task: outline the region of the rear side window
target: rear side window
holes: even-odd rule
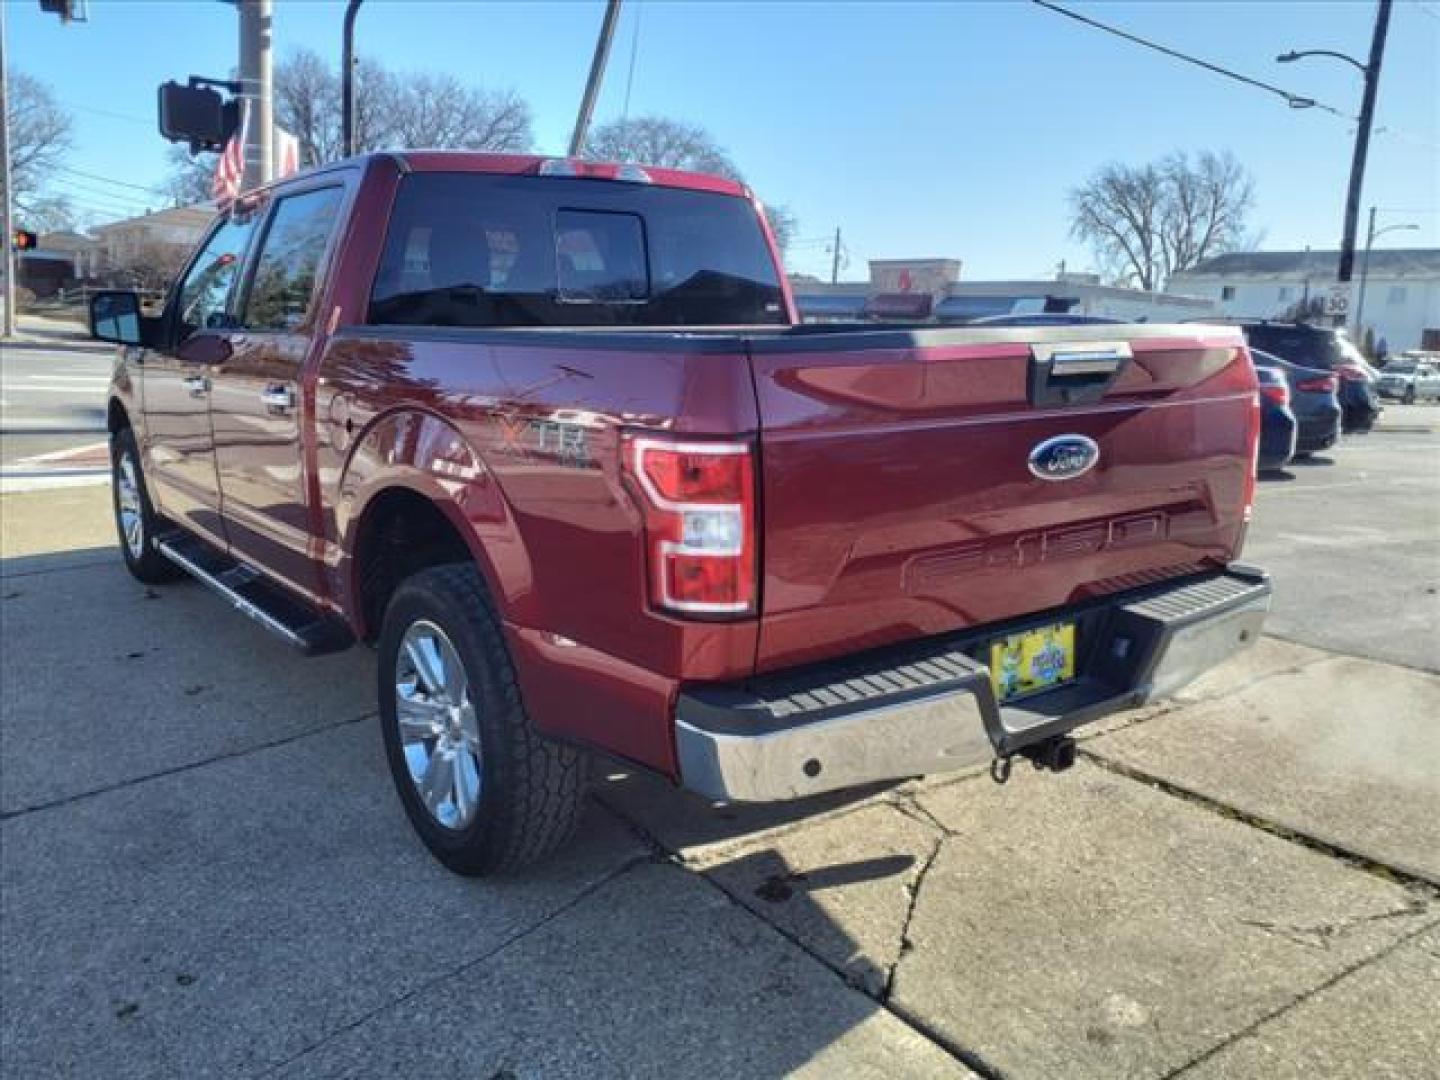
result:
[[[1343,360],[1340,347],[1332,333],[1320,330],[1274,325],[1256,325],[1245,328],[1246,340],[1253,346],[1300,366],[1329,370]]]
[[[753,207],[746,199],[716,193],[589,179],[420,172],[402,180],[370,304],[371,324],[490,327],[525,326],[696,326],[778,324],[786,321],[778,272]]]
[[[246,304],[242,325],[249,329],[289,331],[303,324],[309,315],[317,274],[339,211],[343,188],[329,187],[282,198],[278,201],[264,237]]]

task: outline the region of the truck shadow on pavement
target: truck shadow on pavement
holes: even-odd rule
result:
[[[792,871],[769,849],[729,858],[728,872],[769,886],[737,903],[730,878],[703,878],[602,805],[590,806],[576,841],[550,861],[503,880],[457,878],[433,861],[412,834],[391,788],[374,711],[374,659],[366,648],[306,661],[188,582],[147,589],[130,579],[111,545],[0,559],[0,762],[0,874],[5,902],[0,937],[0,1055],[15,1075],[135,1077],[225,1071],[238,1075],[405,1076],[459,1072],[474,1076],[891,1075],[896,1062],[925,1074],[961,1073],[954,1059],[833,973],[860,987],[881,985],[884,969],[859,966],[867,951],[832,921],[824,955],[800,947],[789,923],[756,916],[761,905],[818,926],[826,914],[809,897],[900,879],[915,869],[907,856],[842,858]],[[727,842],[815,814],[816,805],[711,815],[710,834]],[[434,1016],[446,1015],[446,1038],[434,1039]],[[835,810],[865,795],[826,800]]]

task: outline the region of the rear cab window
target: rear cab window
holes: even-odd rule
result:
[[[1245,327],[1246,340],[1253,346],[1298,366],[1330,370],[1346,359],[1335,334],[1320,329],[1275,325],[1258,325]]]
[[[402,179],[370,303],[370,324],[488,327],[730,326],[786,324],[779,272],[753,206],[744,198],[711,192],[593,179],[418,172]]]

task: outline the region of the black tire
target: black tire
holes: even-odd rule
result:
[[[1416,402],[1416,392],[1413,386],[1406,389],[1402,398],[1403,404],[1412,405]]]
[[[135,578],[146,584],[157,584],[176,580],[183,576],[183,571],[160,554],[156,546],[156,540],[166,527],[163,519],[154,510],[144,478],[138,447],[131,428],[125,427],[114,433],[111,440],[112,482],[112,508],[120,548],[126,567]],[[127,463],[133,480],[133,502],[138,505],[139,540],[133,544],[122,513],[122,494]],[[135,512],[134,508],[126,506],[127,512]]]
[[[378,642],[379,708],[387,757],[396,789],[411,824],[434,856],[452,871],[474,876],[510,870],[543,857],[561,846],[575,832],[585,791],[586,756],[576,748],[545,739],[535,732],[524,710],[515,674],[493,607],[476,567],[466,564],[447,564],[420,571],[399,584],[386,609]],[[399,653],[407,632],[419,622],[439,627],[460,658],[478,723],[480,748],[478,808],[469,824],[455,829],[442,824],[425,805],[405,757],[398,718],[397,693]]]

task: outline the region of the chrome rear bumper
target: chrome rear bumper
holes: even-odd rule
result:
[[[681,779],[684,787],[716,801],[757,802],[783,801],[867,783],[955,771],[1059,737],[1102,716],[1170,694],[1257,640],[1270,605],[1272,586],[1264,572],[1236,565],[1221,573],[1184,579],[1037,615],[1024,621],[765,677],[742,685],[698,688],[681,695],[675,722]],[[1006,633],[1070,619],[1080,627],[1082,668],[1072,684],[1003,706],[997,703],[983,656],[989,641]]]

